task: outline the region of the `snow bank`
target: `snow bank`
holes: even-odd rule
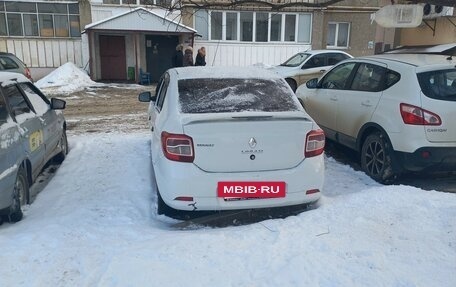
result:
[[[36,86],[44,90],[48,93],[70,93],[82,90],[87,87],[99,86],[103,86],[104,84],[99,83],[92,81],[85,71],[79,68],[72,63],[68,62],[55,70],[49,74],[45,77],[36,82]]]
[[[326,159],[326,179],[320,208],[283,219],[269,220],[247,226],[182,231],[170,228],[175,221],[155,213],[156,192],[152,177],[149,134],[104,134],[70,137],[70,152],[52,180],[26,212],[24,220],[14,225],[5,223],[0,228],[0,255],[4,264],[0,271],[0,286],[283,286],[427,286],[456,287],[456,194],[428,191],[406,186],[383,186],[373,181],[365,175],[337,162],[330,158]]]

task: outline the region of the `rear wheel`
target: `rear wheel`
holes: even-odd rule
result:
[[[21,207],[27,203],[29,188],[26,173],[23,167],[20,167],[17,175],[14,187],[13,194],[13,203],[10,208],[9,217],[9,222],[17,222],[21,220],[23,216],[22,208]]]
[[[363,144],[361,154],[361,165],[364,171],[372,178],[377,181],[381,183],[388,183],[394,176],[392,165],[392,160],[389,143],[385,136],[381,133],[375,133],[368,135]]]
[[[295,80],[288,78],[284,80],[286,80],[286,81],[289,85],[293,91],[294,92],[296,92],[297,88],[297,85]]]

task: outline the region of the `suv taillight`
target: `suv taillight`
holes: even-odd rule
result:
[[[405,124],[414,125],[432,125],[437,126],[442,124],[440,117],[436,114],[418,107],[412,105],[401,103],[400,106],[400,110],[403,121]]]
[[[162,132],[161,137],[162,146],[163,152],[166,158],[173,161],[186,162],[194,162],[194,151],[193,142],[192,138],[186,135],[182,134],[173,134],[165,132]]]
[[[305,158],[312,157],[322,154],[324,150],[325,144],[325,136],[323,131],[321,130],[313,130],[308,133],[306,137],[305,150]]]

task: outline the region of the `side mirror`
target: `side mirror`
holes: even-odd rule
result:
[[[51,98],[51,109],[56,110],[61,110],[65,109],[66,105],[66,101],[59,99],[55,98]]]
[[[152,102],[150,101],[155,102],[156,100],[156,96],[152,96],[150,92],[148,90],[147,92],[143,92],[139,94],[138,99],[141,102]]]
[[[314,89],[318,88],[318,78],[314,78],[309,80],[306,82],[306,87],[309,89]]]

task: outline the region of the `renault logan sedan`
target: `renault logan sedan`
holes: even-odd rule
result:
[[[139,100],[145,102],[151,101],[149,112],[152,135],[152,162],[158,189],[158,214],[171,214],[177,210],[193,211],[246,209],[295,205],[314,202],[319,199],[323,183],[324,168],[323,155],[325,140],[323,132],[303,109],[286,82],[276,74],[262,69],[244,68],[187,67],[168,70],[161,78],[154,97],[148,91],[139,95]]]
[[[23,75],[16,73],[0,72],[0,215],[5,216],[12,222],[16,222],[22,219],[22,205],[29,203],[30,198],[29,189],[45,164],[56,155],[62,161],[67,153],[66,125],[63,115],[54,110],[65,109],[65,102],[54,98],[50,101],[27,79]]]
[[[452,57],[436,55],[414,54],[386,54],[347,60],[336,66],[320,79],[313,79],[297,89],[297,95],[302,101],[306,110],[324,130],[327,137],[351,148],[359,151],[362,169],[370,176],[380,182],[388,182],[404,171],[456,171],[456,62]]]

